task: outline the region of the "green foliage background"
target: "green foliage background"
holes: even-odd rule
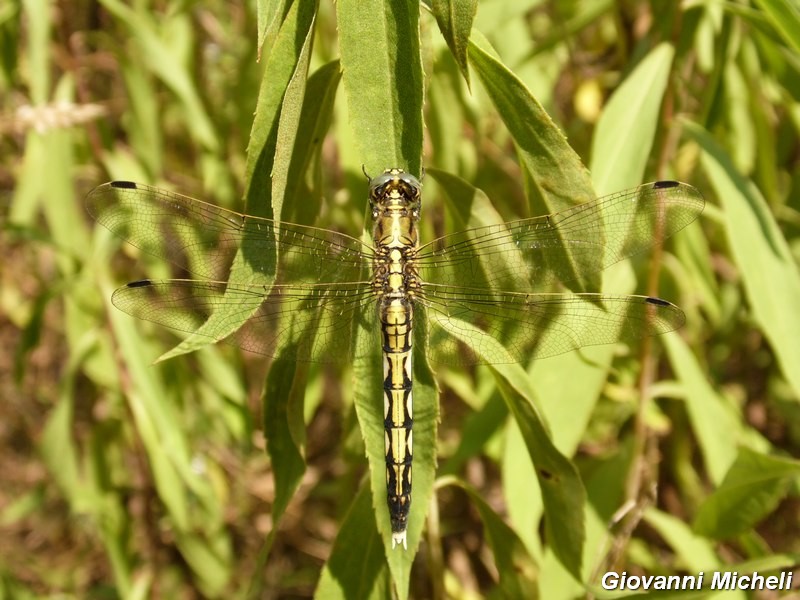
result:
[[[597,583],[607,570],[654,574],[793,569],[800,562],[798,485],[800,437],[800,10],[792,0],[641,2],[608,0],[433,2],[261,0],[255,3],[10,1],[0,5],[0,183],[3,262],[0,270],[0,597],[35,597],[60,592],[78,596],[167,597],[193,593],[211,597],[434,597],[474,595],[563,598],[606,594]],[[154,365],[177,341],[170,333],[120,314],[107,301],[115,287],[136,278],[168,274],[166,266],[121,244],[88,220],[81,200],[92,187],[111,178],[153,183],[235,209],[361,234],[367,209],[362,164],[372,175],[391,165],[430,171],[424,182],[423,239],[463,227],[465,222],[543,214],[654,178],[676,178],[699,187],[708,202],[702,218],[652,254],[608,270],[603,290],[660,295],[685,309],[686,327],[635,348],[599,347],[525,365],[431,372],[421,359],[415,363],[415,486],[408,552],[390,551],[383,485],[380,364],[356,364],[342,372],[243,355],[227,346],[180,347]]]

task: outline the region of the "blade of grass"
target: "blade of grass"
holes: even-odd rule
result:
[[[219,141],[212,122],[204,106],[197,89],[179,55],[172,46],[179,41],[163,35],[162,30],[170,23],[166,22],[160,24],[146,12],[147,9],[136,10],[127,6],[118,0],[101,0],[101,4],[117,18],[117,22],[128,27],[132,38],[136,40],[142,58],[150,69],[176,96],[181,102],[186,113],[186,121],[188,130],[208,151],[215,152],[219,150]]]
[[[691,424],[698,439],[704,462],[712,481],[716,484],[720,483],[736,457],[738,445],[742,440],[742,428],[740,420],[725,405],[723,400],[708,381],[706,376],[685,342],[679,335],[666,334],[663,339],[670,361],[686,391],[684,400]],[[720,436],[719,431],[726,431],[726,436]]]

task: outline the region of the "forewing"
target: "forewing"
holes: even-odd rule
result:
[[[505,292],[494,293],[455,286],[426,284],[418,298],[428,309],[429,320],[435,327],[431,329],[430,358],[434,363],[460,365],[522,362],[557,355],[587,346],[620,342],[630,343],[650,335],[656,335],[679,328],[684,323],[684,315],[678,307],[661,299],[642,296],[619,296],[595,294],[532,294]]]
[[[134,317],[154,322],[172,329],[217,341],[223,341],[251,352],[272,356],[291,343],[298,348],[297,360],[327,363],[347,363],[354,358],[353,325],[356,320],[363,320],[365,326],[374,328],[376,323],[376,307],[371,288],[366,284],[322,284],[305,286],[275,285],[268,289],[263,286],[230,284],[221,282],[189,280],[142,280],[115,290],[111,300],[115,306]],[[233,325],[243,323],[232,335],[227,335]],[[209,319],[215,313],[224,314],[224,319]],[[259,306],[248,318],[252,305]]]
[[[229,279],[231,263],[237,249],[241,248],[245,259],[254,271],[270,276],[276,273],[276,260],[280,261],[278,280],[285,283],[301,281],[316,283],[362,280],[362,269],[369,269],[372,258],[372,249],[355,238],[337,232],[244,215],[176,193],[132,182],[116,181],[99,186],[88,195],[86,202],[89,213],[101,224],[126,241],[148,253],[166,259],[187,273],[219,282]]]
[[[420,248],[416,260],[420,276],[425,281],[445,285],[455,282],[465,286],[523,291],[540,290],[556,281],[568,282],[582,279],[621,260],[650,248],[660,239],[665,239],[694,221],[703,210],[704,201],[698,190],[688,184],[672,181],[660,181],[617,193],[550,215],[471,229],[442,237]]]

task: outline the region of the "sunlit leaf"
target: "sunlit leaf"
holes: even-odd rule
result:
[[[741,533],[753,527],[775,509],[777,505],[786,495],[790,481],[797,478],[800,473],[800,461],[757,453],[745,448],[741,448],[739,454],[720,485],[702,505],[694,521],[694,528],[698,533],[717,539],[726,539]]]

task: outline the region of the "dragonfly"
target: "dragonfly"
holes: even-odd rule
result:
[[[422,184],[417,177],[397,167],[369,179],[372,244],[336,231],[237,213],[178,193],[127,181],[114,181],[95,188],[87,197],[87,209],[96,221],[141,250],[171,262],[183,278],[135,281],[114,291],[111,302],[129,315],[202,337],[225,340],[248,351],[275,357],[289,346],[298,360],[342,364],[379,351],[383,362],[384,441],[387,496],[392,546],[407,546],[407,526],[411,502],[413,442],[412,356],[414,328],[425,318],[429,339],[427,354],[431,364],[465,365],[522,362],[548,357],[591,345],[634,341],[680,328],[685,318],[680,308],[665,300],[650,296],[540,291],[556,284],[590,278],[609,266],[649,248],[695,221],[705,207],[703,197],[693,186],[675,181],[658,181],[582,203],[553,214],[467,229],[421,244],[419,238]],[[356,343],[357,326],[374,329],[374,345]],[[241,276],[240,264],[248,264],[247,276]]]

